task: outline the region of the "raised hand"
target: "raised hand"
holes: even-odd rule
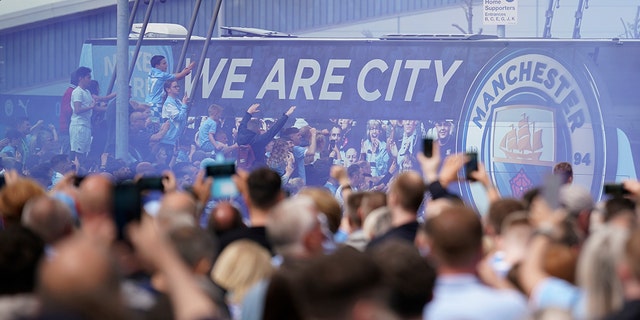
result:
[[[261,104],[256,104],[258,103],[254,104],[253,104],[248,108],[247,113],[252,114],[254,114],[260,111],[258,109],[260,105]]]
[[[452,182],[458,180],[458,173],[463,167],[467,160],[467,156],[463,153],[460,153],[452,155],[446,157],[442,166],[439,176],[439,180],[442,186],[446,187]],[[435,153],[433,158],[437,157]]]
[[[297,106],[292,106],[287,110],[288,111],[284,113],[288,116],[289,116],[295,111],[296,107]]]

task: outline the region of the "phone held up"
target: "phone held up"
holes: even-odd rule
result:
[[[430,158],[433,156],[433,138],[430,138],[428,137],[423,139],[423,153],[425,157]]]
[[[136,221],[140,221],[142,214],[145,194],[151,191],[157,191],[162,192],[164,186],[162,183],[163,177],[145,177],[134,183],[129,181],[119,182],[113,185],[112,189],[113,193],[112,214],[116,228],[118,240],[126,240],[125,233],[125,227],[130,223]],[[77,178],[79,183],[83,178]]]
[[[84,180],[85,176],[77,175],[73,177],[73,184],[75,187],[79,187],[83,180]]]
[[[113,215],[117,231],[118,239],[125,239],[125,234],[124,229],[127,224],[133,221],[139,221],[142,213],[142,202],[140,189],[136,184],[129,182],[121,182],[114,185],[113,190]]]
[[[623,184],[616,184],[608,183],[610,184],[605,184],[603,187],[603,193],[613,197],[621,197],[631,193],[626,189],[625,189]]]
[[[475,181],[475,179],[471,176],[471,172],[478,171],[478,156],[477,152],[473,151],[470,151],[466,153],[466,154],[469,160],[466,162],[464,167],[466,179],[470,181]]]
[[[213,177],[213,183],[211,189],[211,197],[214,199],[229,199],[238,196],[239,192],[232,177],[236,172],[235,163],[231,162],[232,163],[223,163],[211,165],[206,167],[206,175]]]
[[[163,179],[165,177],[159,176],[157,177],[143,177],[138,180],[136,184],[140,190],[151,190],[160,191],[164,192],[164,188]]]

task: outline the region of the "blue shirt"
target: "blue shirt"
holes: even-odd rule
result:
[[[377,149],[374,153],[373,149],[372,142],[368,139],[364,141],[362,150],[365,152],[365,160],[371,164],[371,173],[373,177],[383,176],[387,173],[389,166],[390,155],[388,154],[386,142],[380,141]]]
[[[164,91],[164,83],[167,81],[176,79],[174,75],[160,70],[156,68],[151,68],[148,77],[148,81],[147,86],[148,90],[147,94],[145,98],[145,102],[150,105],[153,104],[161,104]]]
[[[482,284],[476,276],[469,274],[462,275],[438,275],[434,292],[434,299],[424,308],[423,319],[436,319],[440,320],[455,319],[475,320],[512,319],[524,319],[528,314],[527,301],[523,295],[513,290],[499,290]]]
[[[259,320],[263,318],[264,310],[264,306],[267,292],[270,282],[268,279],[264,279],[254,285],[247,293],[244,298],[242,305],[241,320]]]
[[[182,130],[187,124],[187,106],[183,104],[180,100],[169,96],[166,100],[163,106],[163,113],[167,111],[170,122],[169,128],[166,134],[161,138],[160,142],[165,144],[176,145],[180,134]]]
[[[204,122],[202,122],[198,130],[199,134],[198,138],[198,142],[201,146],[208,141],[209,141],[209,133],[211,133],[215,134],[217,130],[217,122],[212,119],[208,117]]]
[[[587,319],[585,296],[580,288],[564,280],[553,277],[548,277],[537,285],[532,292],[530,298],[532,305],[535,309],[558,308],[570,311],[575,319]]]
[[[295,146],[294,145],[292,154],[293,153],[295,161],[295,164],[296,168],[294,172],[297,172],[297,176],[301,178],[305,185],[306,183],[306,173],[304,160],[307,149],[303,147],[299,146]]]

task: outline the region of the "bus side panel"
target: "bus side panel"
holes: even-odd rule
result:
[[[259,118],[275,119],[294,104],[297,108],[289,125],[302,126],[306,124],[329,131],[335,126],[344,128],[343,153],[353,148],[357,158],[367,158],[363,148],[370,134],[368,122],[379,123],[382,129],[380,135],[390,153],[387,169],[393,163],[400,171],[417,167],[415,157],[420,144],[411,139],[431,135],[440,141],[443,156],[471,150],[478,152],[480,161],[485,164],[491,179],[504,197],[520,197],[529,189],[540,185],[555,163],[566,161],[574,165],[575,183],[589,190],[596,199],[600,199],[603,183],[636,177],[635,159],[640,155],[637,125],[640,115],[635,107],[640,100],[640,90],[634,90],[640,76],[636,71],[640,61],[635,42],[618,45],[603,41],[517,41],[501,40],[479,41],[427,41],[218,39],[211,42],[203,67],[202,77],[196,82],[191,75],[186,78],[184,87],[188,93],[196,85],[191,116],[204,117],[208,106],[213,103],[223,106],[228,119],[240,118],[252,103],[261,103]],[[177,59],[180,49],[177,43],[157,42],[143,47],[132,80],[135,99],[143,100],[150,56],[160,54]],[[94,73],[105,78],[114,65],[115,45],[97,49],[94,43],[93,55]],[[480,209],[486,207],[486,195],[482,188],[465,182],[451,187]],[[192,41],[186,63],[199,57],[204,42]]]

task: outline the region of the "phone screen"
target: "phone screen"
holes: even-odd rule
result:
[[[117,231],[118,239],[124,239],[124,229],[127,224],[132,221],[139,221],[141,216],[141,197],[139,189],[134,183],[119,183],[114,186],[113,193],[113,215]]]
[[[236,172],[234,163],[229,163],[225,164],[219,164],[208,166],[206,170],[208,176],[213,177],[213,183],[211,189],[211,197],[214,199],[226,199],[236,197],[239,193],[235,184],[232,178],[233,174]]]

